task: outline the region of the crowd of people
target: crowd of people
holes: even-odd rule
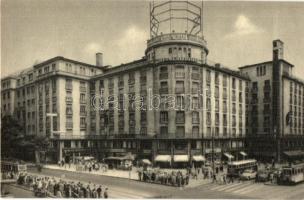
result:
[[[108,188],[100,185],[93,184],[91,183],[87,183],[68,181],[52,177],[31,175],[25,173],[21,173],[18,177],[17,182],[20,185],[26,186],[34,190],[36,196],[43,197],[50,196],[48,197],[65,198],[109,198],[108,192]]]
[[[76,171],[89,171],[87,172],[97,171],[101,170],[103,172],[107,172],[108,168],[108,165],[104,163],[100,163],[93,159],[94,160],[86,160],[82,159],[80,160],[76,160],[74,164],[72,161],[71,161],[67,163],[63,160],[57,163],[59,167],[70,168],[75,165]]]

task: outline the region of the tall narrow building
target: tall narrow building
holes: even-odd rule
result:
[[[250,113],[249,118],[248,150],[256,157],[260,159],[270,160],[275,159],[279,161],[287,158],[304,156],[300,150],[304,150],[304,81],[295,77],[292,73],[294,66],[284,59],[284,43],[280,40],[273,40],[273,60],[266,62],[240,67],[240,71],[244,74],[248,75],[251,81],[250,88],[251,93],[250,98]]]

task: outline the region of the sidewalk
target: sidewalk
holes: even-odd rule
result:
[[[75,165],[71,165],[71,167],[67,166],[63,167],[58,167],[60,166],[53,164],[55,165],[44,165],[43,168],[50,169],[67,171],[81,173],[90,174],[94,174],[98,175],[114,177],[121,178],[129,179],[134,180],[138,180],[138,175],[136,169],[133,168],[132,171],[114,170],[108,170],[105,172],[101,171],[103,170],[97,170],[99,171],[92,170],[91,172],[87,171],[77,171]]]
[[[59,166],[55,164],[53,165],[44,165],[43,168],[50,169],[67,171],[80,173],[89,174],[93,174],[102,176],[106,176],[119,178],[135,180],[137,181],[138,180],[138,176],[137,169],[135,168],[133,168],[131,172],[127,171],[111,169],[104,172],[101,170],[96,171],[92,170],[91,172],[87,171],[76,171],[76,167],[75,165],[71,165],[70,169],[68,166],[63,167],[59,167]],[[197,180],[192,178],[190,178],[189,183],[186,187],[187,188],[192,188],[207,184],[211,182],[211,179],[202,179],[204,178],[200,175],[199,175]]]

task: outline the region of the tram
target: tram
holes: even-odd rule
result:
[[[304,163],[299,163],[301,164],[291,164],[293,165],[283,167],[281,173],[278,178],[278,184],[290,184],[290,185],[299,183],[304,181]]]
[[[256,171],[257,171],[257,161],[254,159],[246,159],[248,160],[235,161],[228,163],[228,171],[227,175],[235,177],[237,177],[241,174],[246,170],[248,169],[252,169]]]
[[[1,172],[8,172],[6,171],[15,172],[26,172],[27,170],[27,165],[25,164],[21,164],[17,162],[7,161],[1,161]]]

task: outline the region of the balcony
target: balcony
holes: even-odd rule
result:
[[[73,97],[66,97],[66,102],[71,103],[73,102]]]
[[[271,86],[269,85],[265,85],[263,89],[264,89],[264,92],[269,92],[271,90]]]
[[[184,88],[182,87],[177,87],[176,89],[175,87],[175,92],[176,94],[180,94],[184,93]]]
[[[185,78],[185,73],[183,72],[175,72],[175,78]]]
[[[87,112],[86,111],[82,111],[81,113],[80,111],[80,116],[86,116],[87,114]]]
[[[128,82],[129,85],[131,85],[135,84],[135,79],[129,79]]]
[[[160,72],[159,77],[160,80],[167,79],[168,79],[168,73],[161,73]]]
[[[253,87],[251,90],[252,93],[258,93],[258,88],[257,87]]]
[[[200,74],[198,73],[192,73],[191,76],[192,79],[195,80],[199,80],[200,75],[199,77]]]
[[[263,102],[266,103],[270,103],[271,102],[271,98],[269,97],[267,98],[263,98]]]
[[[258,99],[251,99],[251,104],[257,104],[258,103]]]
[[[166,88],[160,88],[159,91],[160,94],[168,94],[168,87],[164,87]]]
[[[263,112],[264,115],[271,115],[271,109],[264,109]]]
[[[86,87],[84,86],[80,86],[80,92],[86,92]]]
[[[72,90],[73,89],[72,85],[67,85],[65,86],[66,90]]]

